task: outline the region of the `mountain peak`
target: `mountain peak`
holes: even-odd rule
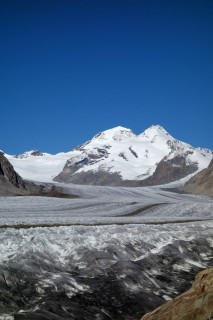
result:
[[[157,124],[158,125],[153,125],[148,128],[149,130],[149,128],[152,129],[160,130],[161,131],[167,133],[167,132],[162,126]]]
[[[171,135],[160,125],[153,125],[151,126],[138,136],[141,136],[139,137],[154,138],[156,136],[166,136],[171,137]]]
[[[99,133],[91,140],[115,140],[119,141],[123,140],[127,138],[135,137],[136,136],[132,131],[132,130],[121,126],[117,126],[117,127],[112,128]]]
[[[41,156],[45,155],[38,150],[34,149],[34,150],[27,151],[22,154],[16,155],[15,158],[20,158],[20,159],[32,157],[30,156]]]

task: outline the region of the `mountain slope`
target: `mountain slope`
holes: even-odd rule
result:
[[[55,181],[71,183],[105,185],[138,186],[162,184],[178,180],[188,175],[206,167],[213,156],[212,152],[204,149],[194,148],[188,144],[174,139],[162,126],[152,126],[139,135],[135,135],[131,130],[121,127],[117,127],[98,134],[92,139],[73,150],[73,155],[67,162],[61,173],[54,178]]]
[[[195,175],[189,180],[181,190],[182,190],[189,193],[198,194],[209,196],[213,196],[213,159],[212,159],[208,167]]]
[[[0,195],[13,194],[24,194],[26,190],[25,182],[23,180],[15,171],[13,167],[1,151],[0,154]]]

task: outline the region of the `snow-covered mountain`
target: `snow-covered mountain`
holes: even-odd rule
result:
[[[132,186],[153,185],[175,181],[206,168],[213,157],[213,151],[205,149],[194,148],[188,144],[174,139],[165,129],[158,125],[149,128],[139,135],[134,134],[131,130],[120,126],[112,129],[101,132],[88,141],[69,152],[65,153],[59,153],[55,155],[40,152],[36,150],[30,151],[18,156],[7,156],[19,174],[25,178],[40,181],[50,181],[53,179],[60,182],[68,182],[82,184],[115,185],[127,185]]]
[[[206,167],[209,163],[213,156],[212,151],[204,149],[194,148],[188,144],[174,139],[165,129],[158,125],[149,128],[141,134],[137,136],[129,129],[121,127],[117,127],[100,133],[89,141],[74,150],[75,154],[67,162],[63,170],[54,180],[62,182],[71,182],[85,184],[114,185],[138,186],[143,185],[152,185],[171,182],[182,178]]]

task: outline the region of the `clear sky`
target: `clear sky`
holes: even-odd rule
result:
[[[1,0],[0,5],[0,57],[1,61],[0,82],[0,148],[11,155],[34,149],[52,153],[71,150],[75,146],[88,140],[98,132],[120,125],[132,129],[137,135],[153,124],[160,124],[174,137],[193,145],[213,149],[213,0],[146,0],[83,0]]]

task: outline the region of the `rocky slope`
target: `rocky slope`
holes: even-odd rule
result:
[[[14,169],[13,167],[1,151],[0,153],[0,195],[13,194],[17,194],[21,195],[26,193],[26,186],[24,181]]]
[[[189,320],[209,320],[213,319],[213,268],[210,268],[203,271],[198,274],[192,287],[192,288],[187,291],[173,300],[167,302],[152,312],[147,314],[143,316],[142,320]]]
[[[209,163],[213,156],[212,151],[198,148],[194,148],[188,144],[174,139],[162,126],[152,126],[137,136],[129,129],[121,127],[117,127],[98,134],[91,140],[73,150],[72,156],[66,163],[61,173],[54,178],[55,181],[82,184],[107,185],[134,186],[142,186],[164,184],[178,180],[192,173],[194,173],[206,167]]]
[[[213,161],[212,159],[208,167],[195,175],[188,181],[182,189],[184,191],[189,193],[198,194],[209,196],[213,196]]]

